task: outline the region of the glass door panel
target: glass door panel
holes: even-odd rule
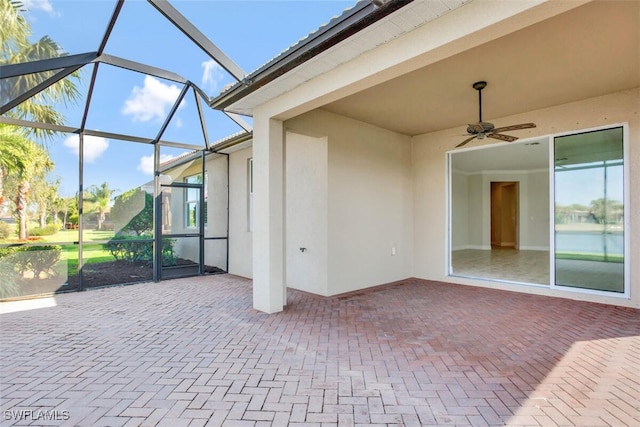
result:
[[[160,274],[162,279],[197,275],[202,273],[202,234],[203,224],[201,208],[201,200],[202,184],[175,183],[168,185],[162,185],[161,198],[160,220],[161,228],[161,239]]]
[[[559,137],[555,138],[554,150],[555,212],[554,236],[555,240],[555,285],[621,293],[625,292],[624,280],[625,244],[624,226],[623,147],[623,128],[609,129]]]

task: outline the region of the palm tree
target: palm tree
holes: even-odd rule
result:
[[[37,179],[34,183],[33,190],[33,199],[35,203],[35,210],[37,214],[40,228],[44,228],[47,224],[47,219],[51,214],[54,224],[57,224],[58,205],[60,204],[61,199],[59,195],[60,179],[48,180],[43,176]]]
[[[22,173],[26,166],[26,150],[23,144],[25,139],[22,134],[17,131],[15,127],[3,124],[0,124],[0,207],[2,207],[5,201],[4,192],[4,182],[8,173]]]
[[[19,226],[19,239],[23,240],[28,237],[27,224],[27,210],[29,203],[30,191],[33,183],[43,179],[47,172],[53,169],[54,165],[49,156],[45,148],[24,136],[19,141],[23,156],[19,160],[21,166],[11,169],[9,174],[5,175],[3,183],[11,191],[7,191],[13,196],[13,202],[15,206],[15,214],[18,220]],[[20,138],[20,133],[14,133],[12,138]]]
[[[114,190],[110,189],[108,183],[104,182],[99,186],[93,185],[87,190],[87,194],[84,199],[88,202],[88,211],[97,213],[98,227],[99,231],[103,229],[103,224],[106,218],[106,213],[109,213],[112,198],[118,190]]]
[[[0,20],[3,24],[0,28],[0,65],[26,63],[31,61],[47,59],[66,55],[59,44],[46,35],[34,43],[30,43],[31,30],[30,25],[24,17],[21,3],[11,0],[0,0]],[[52,106],[61,102],[65,103],[77,101],[80,94],[75,83],[81,78],[77,72],[66,78],[61,80],[9,111],[7,115],[18,118],[51,124],[64,125],[64,116]],[[0,103],[4,104],[29,90],[52,76],[56,71],[48,71],[19,76],[0,80]],[[26,131],[38,137],[51,137],[55,131],[32,128]]]

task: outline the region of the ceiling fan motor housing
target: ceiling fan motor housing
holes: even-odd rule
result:
[[[477,123],[468,125],[467,132],[472,135],[486,133],[491,131],[495,128],[494,124],[487,122],[479,122]]]

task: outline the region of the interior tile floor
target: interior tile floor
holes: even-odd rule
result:
[[[549,286],[550,280],[550,251],[534,250],[519,250],[508,248],[494,248],[489,250],[467,249],[452,251],[452,270],[454,275],[461,276]],[[616,292],[624,292],[624,264],[616,262],[603,262],[582,260],[558,259],[555,262],[555,277],[557,285]]]
[[[549,285],[550,269],[549,251],[529,250],[518,250],[507,248],[495,248],[486,250],[472,249],[457,250],[452,252],[452,266],[454,274],[462,276],[493,279],[527,283]]]
[[[252,281],[228,275],[214,275],[59,295],[46,303],[18,306],[4,305],[0,320],[0,425],[113,426],[395,426],[462,425],[550,426],[555,425],[640,426],[640,310],[606,305],[413,279],[354,293],[327,298],[289,290],[288,306],[283,312],[269,315],[252,310]]]

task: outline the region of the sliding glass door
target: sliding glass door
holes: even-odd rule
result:
[[[625,231],[623,127],[608,129],[557,137],[554,138],[554,201],[555,285],[559,286],[625,293]]]

